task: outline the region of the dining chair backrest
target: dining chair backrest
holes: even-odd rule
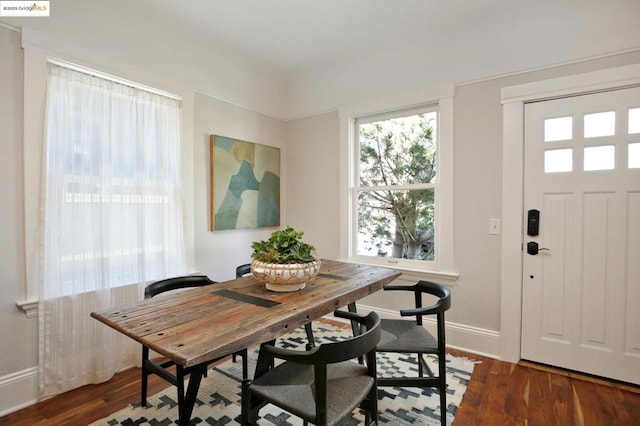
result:
[[[336,363],[354,359],[372,352],[376,347],[380,339],[380,317],[376,312],[371,312],[366,316],[341,311],[337,311],[333,313],[339,317],[348,318],[360,324],[360,334],[346,340],[333,342],[323,343],[304,357],[295,361],[304,364],[312,364],[316,365]]]
[[[187,276],[183,276],[170,278],[154,282],[148,285],[145,289],[145,299],[151,298],[157,295],[168,291],[185,288],[205,286],[206,285],[215,284],[216,282],[211,280],[205,275],[189,275]]]
[[[236,278],[241,278],[250,274],[251,274],[251,264],[249,263],[248,264],[244,264],[237,266],[235,272],[236,274]]]

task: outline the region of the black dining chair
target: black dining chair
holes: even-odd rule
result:
[[[376,425],[378,421],[375,348],[380,338],[380,319],[376,312],[372,312],[365,316],[356,313],[336,311],[335,315],[358,323],[360,327],[359,334],[337,342],[323,343],[308,351],[284,349],[268,344],[261,345],[258,365],[273,365],[273,359],[280,359],[284,362],[264,372],[257,368],[255,380],[244,380],[242,386],[241,413],[241,425],[253,424],[257,421],[260,408],[267,404],[273,404],[304,420],[304,424],[333,425],[350,415],[357,406],[365,410],[365,425]],[[366,358],[366,366],[354,361],[362,355]]]
[[[181,411],[185,397],[184,386],[184,381],[190,370],[174,363],[171,359],[160,363],[155,362],[149,358],[150,347],[143,345],[142,350],[141,396],[141,405],[146,407],[148,380],[149,374],[156,374],[176,387],[178,395],[178,406]],[[188,275],[161,280],[149,284],[145,289],[144,299],[151,298],[159,294],[174,290],[216,284],[205,275]],[[236,355],[242,356],[243,365],[242,370],[243,379],[248,378],[248,365],[247,350],[244,349],[233,354],[235,360]],[[167,368],[175,365],[176,369],[176,374],[170,373]],[[208,364],[215,362],[222,358],[211,360]]]
[[[251,265],[249,262],[248,264],[244,264],[237,266],[235,271],[236,273],[236,278],[239,278],[252,275],[251,274]]]
[[[308,341],[307,345],[307,349],[311,349],[311,348],[315,347],[315,341],[313,333],[312,324],[311,322],[305,324],[305,331]],[[251,264],[243,264],[236,267],[236,278],[240,278],[251,275]]]
[[[408,291],[413,293],[416,307],[400,311],[401,317],[416,317],[412,319],[381,319],[381,339],[377,347],[377,352],[411,353],[417,355],[418,369],[418,377],[378,377],[378,386],[411,387],[434,387],[438,389],[440,398],[441,424],[446,425],[447,404],[446,399],[446,356],[445,333],[445,311],[449,309],[451,304],[451,296],[449,288],[438,284],[426,281],[420,281],[415,284],[407,286],[397,285],[389,285],[384,287],[384,291]],[[436,315],[437,336],[435,337],[423,327],[423,316]],[[431,371],[424,358],[424,354],[435,354],[438,359],[438,375]],[[437,297],[437,301],[429,306],[423,307],[423,298],[425,294]]]

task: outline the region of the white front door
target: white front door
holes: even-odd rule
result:
[[[525,105],[525,156],[522,336],[521,355],[524,359],[633,383],[640,384],[640,87],[532,103]],[[528,227],[529,210],[539,210],[538,233]]]

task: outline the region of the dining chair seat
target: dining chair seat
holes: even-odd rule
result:
[[[438,353],[438,341],[423,327],[418,325],[414,322],[404,320],[388,319],[381,319],[381,339],[377,349],[380,352],[390,352],[403,353],[401,352],[436,354]]]
[[[288,411],[297,416],[306,419],[315,424],[317,422],[314,377],[314,367],[310,365],[305,365],[293,363],[284,363],[271,370],[269,374],[255,380],[252,385],[252,393],[267,402],[280,406],[286,406]],[[354,361],[345,361],[345,362],[327,365],[327,399],[326,404],[328,424],[333,424],[345,417],[353,410],[355,404],[352,402],[365,399],[374,381],[373,377],[367,376],[367,367]],[[349,398],[344,397],[349,394]]]
[[[241,423],[243,426],[257,423],[260,408],[267,404],[273,404],[302,419],[305,425],[310,423],[322,426],[341,424],[349,420],[354,408],[359,407],[365,411],[365,425],[378,425],[377,398],[377,379],[375,349],[380,337],[380,319],[376,312],[371,312],[366,316],[349,312],[335,311],[336,316],[354,321],[359,325],[359,333],[350,338],[323,343],[311,350],[304,351],[280,348],[267,343],[261,345],[254,380],[244,380],[242,386]],[[359,357],[365,357],[367,362],[363,365],[355,361]],[[285,360],[282,364],[273,367],[275,359]]]

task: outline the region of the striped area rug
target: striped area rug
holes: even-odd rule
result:
[[[211,369],[202,382],[192,417],[191,425],[239,425],[240,405],[241,361],[234,363],[230,360]],[[380,387],[378,391],[379,399],[380,424],[399,425],[439,425],[440,408],[438,391],[431,389]],[[148,398],[147,407],[143,408],[138,405],[132,405],[92,424],[92,426],[140,425],[165,426],[176,424],[178,416],[176,391],[174,387],[170,387]],[[461,401],[474,366],[474,362],[467,359],[447,355],[447,416],[448,424],[452,423],[457,409]],[[396,375],[398,370],[417,372],[417,362],[410,357],[400,354],[379,353],[377,358],[379,376],[385,376],[385,372],[393,370]],[[302,421],[274,406],[268,405],[260,410],[259,425],[271,426],[276,425],[302,425]],[[350,335],[349,331],[321,323],[314,323],[314,334],[317,344],[326,341],[334,341]],[[306,342],[305,329],[301,328],[277,340],[279,346],[288,348],[303,348]],[[351,419],[346,419],[341,425],[361,425],[364,417],[356,410]],[[249,355],[249,366],[251,372],[257,356],[257,348]],[[428,360],[432,365],[432,370],[437,372],[437,363],[434,357]]]

